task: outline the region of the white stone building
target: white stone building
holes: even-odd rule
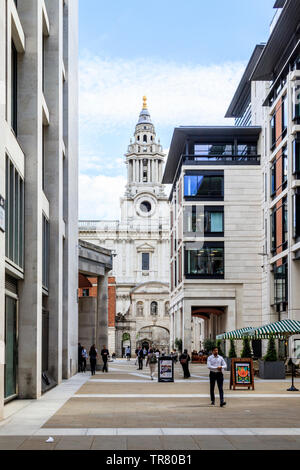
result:
[[[119,355],[128,343],[133,350],[143,342],[169,350],[169,206],[164,187],[161,183],[165,157],[160,141],[156,141],[156,133],[144,97],[144,104],[135,130],[134,141],[131,140],[125,157],[128,171],[128,178],[125,195],[121,200],[121,221],[80,221],[80,238],[112,250],[114,254],[112,275],[116,283],[116,325],[109,325],[109,350]],[[109,302],[115,301],[110,298]]]
[[[78,273],[77,264],[78,177],[77,152],[77,30],[77,0],[34,0],[18,1],[8,0],[0,2],[0,197],[1,202],[0,239],[0,420],[2,415],[3,403],[13,398],[39,398],[47,386],[47,380],[43,380],[42,373],[46,373],[52,385],[70,377],[77,371],[78,312],[77,299]]]

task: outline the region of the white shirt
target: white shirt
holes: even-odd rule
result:
[[[216,372],[220,372],[218,369],[218,367],[222,367],[222,371],[226,369],[227,366],[222,356],[216,355],[218,356],[214,356],[213,354],[209,356],[207,360],[207,366],[210,371]]]

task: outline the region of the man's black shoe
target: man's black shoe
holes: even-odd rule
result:
[[[215,402],[213,401],[212,400],[211,405],[215,405]]]
[[[221,402],[220,405],[220,407],[222,407],[226,405],[226,402]]]

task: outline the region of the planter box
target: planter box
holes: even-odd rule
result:
[[[285,379],[285,365],[284,361],[275,361],[275,362],[259,360],[259,377],[263,379]]]

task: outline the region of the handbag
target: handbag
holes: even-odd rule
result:
[[[181,364],[186,364],[187,363],[187,359],[189,358],[185,357],[187,358],[182,358],[180,361]]]

